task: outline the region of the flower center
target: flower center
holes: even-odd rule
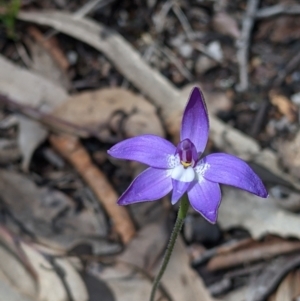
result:
[[[185,169],[191,166],[192,167],[194,167],[196,165],[198,158],[196,149],[194,145],[189,139],[185,139],[178,144],[176,152],[179,156],[180,162],[181,164]]]

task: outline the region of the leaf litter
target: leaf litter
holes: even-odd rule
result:
[[[281,246],[298,244],[299,234],[298,215],[299,191],[296,146],[297,142],[298,108],[289,100],[299,92],[298,86],[297,59],[292,47],[288,49],[280,44],[290,43],[297,49],[297,17],[286,15],[263,21],[255,21],[255,13],[244,18],[246,3],[256,2],[248,0],[237,4],[223,1],[217,5],[210,2],[161,5],[157,2],[128,6],[125,2],[117,7],[107,3],[101,10],[94,6],[88,11],[89,17],[76,17],[67,11],[79,9],[74,1],[69,8],[61,1],[62,12],[30,11],[31,3],[25,3],[19,17],[26,22],[18,29],[28,50],[29,60],[20,43],[14,49],[8,41],[5,48],[1,39],[0,92],[19,104],[18,123],[0,131],[0,136],[15,141],[21,141],[15,155],[9,158],[6,153],[1,153],[1,219],[3,226],[18,240],[27,257],[21,252],[6,251],[7,264],[20,255],[19,271],[23,268],[24,278],[23,288],[12,284],[0,268],[0,292],[9,296],[6,300],[39,300],[49,295],[47,300],[92,300],[103,293],[105,300],[142,300],[150,289],[151,278],[159,262],[169,232],[165,222],[174,215],[166,199],[159,203],[129,208],[130,214],[124,219],[134,224],[132,235],[122,239],[122,221],[117,228],[111,208],[113,201],[105,207],[107,184],[101,193],[97,192],[98,177],[94,182],[84,174],[85,158],[91,167],[104,175],[115,196],[121,193],[141,166],[130,164],[118,165],[106,157],[105,150],[117,141],[143,133],[151,133],[172,138],[178,134],[180,119],[188,88],[181,90],[188,82],[177,67],[183,65],[190,79],[200,82],[206,96],[211,117],[212,134],[206,152],[224,151],[241,156],[259,169],[270,189],[271,197],[263,203],[247,194],[226,187],[219,217],[222,236],[215,242],[188,241],[207,256],[220,245],[252,237],[256,242],[240,251],[250,257],[262,250],[258,263],[250,263],[246,266],[228,267],[216,273],[210,272],[205,261],[193,271],[190,266],[186,244],[179,240],[170,271],[166,275],[161,295],[164,300],[194,300],[195,295],[202,295],[211,300],[201,278],[210,289],[212,284],[219,285],[219,289],[210,290],[221,300],[244,300],[252,290],[252,298],[274,300],[296,298],[299,294],[296,288],[299,268],[294,261],[284,275],[276,268],[273,273],[278,276],[274,281],[265,282],[263,294],[255,294],[259,287],[251,284],[251,279],[259,279],[278,256],[288,260],[289,256],[280,248],[280,241],[272,256],[264,249],[273,245],[267,238],[270,233],[283,239]],[[234,41],[248,28],[241,25],[249,18],[256,24],[246,49],[249,53],[249,90],[241,94],[237,89],[238,75],[236,68],[240,63],[247,67],[247,61],[236,61]],[[79,144],[84,156],[74,161],[70,160],[71,152],[60,152],[49,139],[66,132],[53,124],[68,124],[69,133],[82,138],[68,138]],[[257,17],[277,9],[269,1],[261,1],[256,13]],[[215,43],[222,54],[222,61],[215,62],[209,55],[209,45]],[[153,40],[158,45],[156,49],[169,49],[173,59],[151,51]],[[202,62],[204,57],[213,62],[206,71],[203,64],[195,71],[193,62]],[[69,253],[88,265],[75,268],[68,257]],[[56,32],[40,27],[26,27],[28,22],[56,28]],[[47,151],[70,163],[54,165],[53,157]],[[17,110],[4,106],[4,118],[11,116]],[[269,93],[272,80],[282,86],[274,93]],[[157,17],[153,26],[150,19],[141,17],[152,13]],[[27,109],[32,108],[31,115],[21,116]],[[89,197],[82,193],[83,188],[90,189]],[[262,101],[266,103],[266,110],[260,110]],[[138,246],[143,246],[137,255],[135,241]],[[47,288],[54,286],[58,288],[48,293]],[[52,285],[42,284],[49,278]],[[45,287],[36,290],[36,283]],[[229,249],[229,255],[234,255],[236,251]],[[68,275],[61,278],[62,269]],[[31,56],[36,65],[29,64]],[[87,47],[84,43],[94,47],[97,51]],[[150,34],[150,39],[145,38],[144,33]],[[19,164],[20,153],[24,160]],[[209,255],[212,260],[219,255]],[[39,259],[43,266],[36,265]],[[122,253],[120,241],[124,243]]]

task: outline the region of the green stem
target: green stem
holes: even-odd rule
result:
[[[181,200],[181,201],[176,221],[165,253],[164,256],[162,264],[160,269],[154,280],[154,281],[150,297],[150,301],[154,301],[155,294],[158,287],[161,279],[166,269],[170,259],[176,240],[184,222],[185,217],[186,217],[189,205],[189,203],[188,199],[186,195],[184,195]]]

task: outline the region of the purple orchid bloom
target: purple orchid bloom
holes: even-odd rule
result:
[[[209,124],[208,115],[203,95],[198,88],[194,88],[191,94],[183,115],[180,137],[181,141],[176,147],[168,141],[158,136],[152,135],[143,135],[125,140],[112,147],[108,152],[113,157],[121,159],[134,160],[151,166],[136,178],[118,200],[118,205],[126,205],[146,201],[153,201],[161,198],[167,194],[173,189],[171,200],[172,204],[176,203],[186,191],[192,207],[211,223],[215,223],[217,219],[217,213],[221,200],[220,184],[230,185],[247,191],[261,197],[266,198],[268,194],[261,180],[244,161],[234,156],[223,153],[211,154],[203,158],[200,158],[206,146],[209,132]]]

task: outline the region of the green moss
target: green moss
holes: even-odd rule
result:
[[[11,0],[7,1],[3,0],[0,0],[0,22],[5,26],[7,33],[8,37],[14,39],[16,38],[15,27],[16,17],[20,9],[21,4],[21,0]]]

